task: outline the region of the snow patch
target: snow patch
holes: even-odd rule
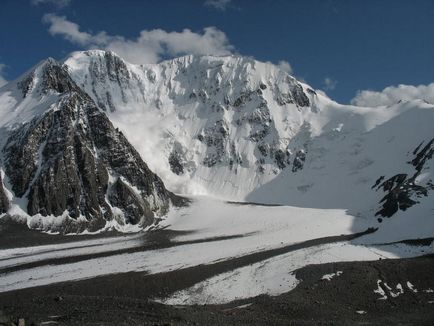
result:
[[[343,274],[343,272],[341,271],[337,271],[336,273],[332,273],[323,275],[321,279],[324,280],[331,281],[335,276],[339,276]]]

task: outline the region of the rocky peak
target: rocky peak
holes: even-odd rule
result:
[[[35,86],[21,88],[41,95],[52,92],[58,96],[57,100],[41,98],[39,106],[47,106],[43,113],[9,132],[3,151],[3,163],[8,180],[15,197],[22,198],[28,201],[26,207],[21,207],[31,216],[63,216],[65,222],[60,225],[47,226],[52,230],[67,232],[81,231],[85,229],[96,230],[104,226],[106,222],[114,219],[120,224],[139,224],[143,226],[149,225],[167,212],[171,203],[180,204],[182,199],[167,191],[163,183],[150,169],[120,131],[115,128],[104,113],[100,111],[94,101],[75,84],[64,67],[53,60],[48,60],[30,74]],[[2,183],[0,183],[0,207],[3,211],[7,209]]]
[[[33,92],[40,95],[46,94],[50,92],[62,93],[70,91],[77,90],[77,87],[69,75],[66,69],[62,64],[51,58],[50,58],[40,63],[17,82],[17,86],[21,91],[24,98]]]

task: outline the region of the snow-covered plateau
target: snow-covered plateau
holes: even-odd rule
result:
[[[434,146],[434,105],[423,100],[402,101],[390,106],[370,108],[339,104],[271,64],[239,56],[186,56],[156,64],[132,65],[112,52],[93,50],[73,53],[61,62],[49,59],[40,63],[19,78],[0,88],[0,219],[12,219],[26,224],[31,228],[54,234],[97,233],[113,229],[132,234],[63,243],[0,250],[0,292],[118,273],[132,272],[161,273],[203,265],[222,265],[220,272],[158,301],[173,304],[218,303],[265,294],[277,295],[292,290],[298,283],[294,272],[305,265],[344,261],[358,261],[410,257],[434,253],[433,241],[416,246],[404,241],[434,238],[433,162]],[[168,237],[154,245],[152,234],[164,234]],[[225,262],[233,263],[232,268],[224,267]]]

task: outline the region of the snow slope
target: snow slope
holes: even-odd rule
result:
[[[120,239],[112,238],[7,250],[0,252],[0,292],[67,281],[79,280],[104,275],[134,271],[145,272],[150,274],[161,273],[207,264],[214,264],[244,257],[251,254],[302,243],[308,240],[351,233],[353,217],[349,217],[343,210],[334,210],[302,209],[294,207],[278,207],[243,205],[233,204],[198,196],[187,209],[172,210],[162,226],[175,235],[170,246],[163,248],[152,248],[123,253],[116,252],[121,248],[128,249],[137,248],[148,242],[147,233],[126,236]],[[411,257],[434,252],[433,244],[426,246],[413,246],[402,244],[363,244],[366,236],[354,241],[346,241],[324,244],[311,243],[258,261],[212,277],[163,301],[172,304],[219,303],[266,293],[275,295],[293,289],[298,283],[293,273],[297,269],[312,263],[321,263],[343,261],[370,260],[385,258]],[[74,258],[96,253],[106,253],[103,257],[90,257],[74,262]],[[390,231],[388,237],[381,239],[387,242],[402,240]],[[68,261],[62,263],[47,261],[58,258],[69,257]],[[21,267],[19,270],[2,272],[2,268]],[[26,264],[40,262],[40,266],[26,266]],[[368,224],[360,227],[359,231],[365,231]]]
[[[103,275],[133,271],[144,271],[151,274],[161,273],[204,264],[210,264],[303,242],[322,237],[351,233],[352,219],[341,210],[307,210],[306,214],[300,214],[301,209],[293,207],[263,207],[232,204],[206,198],[196,198],[189,208],[171,211],[163,226],[178,235],[173,239],[173,246],[159,249],[140,250],[126,253],[116,253],[121,248],[134,248],[146,243],[146,235],[133,235],[117,240],[112,238],[38,247],[12,249],[2,252],[0,258],[0,292],[29,287],[94,277]],[[176,294],[170,303],[193,303],[214,291],[212,302],[222,302],[235,299],[235,297],[248,297],[266,293],[277,294],[291,289],[298,283],[291,273],[296,269],[311,263],[354,260],[373,260],[383,258],[409,257],[434,252],[433,246],[414,247],[402,244],[380,245],[367,245],[345,241],[340,243],[312,245],[291,251],[214,277],[204,283],[203,292],[185,301],[185,292]],[[77,262],[57,264],[50,264],[2,273],[1,269],[51,259],[66,257],[74,257],[102,252],[109,253],[106,257],[87,258]],[[391,242],[399,239],[390,232],[389,237],[383,240]],[[221,287],[219,292],[214,292],[215,286]],[[364,226],[358,231],[364,231]]]
[[[338,243],[319,246],[300,250],[272,258],[225,273],[220,274],[197,284],[190,288],[175,293],[170,297],[158,301],[171,305],[212,304],[221,304],[240,299],[249,298],[264,294],[277,295],[291,291],[299,284],[299,280],[295,277],[295,271],[307,265],[349,261],[366,261],[382,259],[405,258],[421,255],[422,251],[433,252],[434,247],[413,248],[407,245],[394,245],[373,247],[359,246],[348,243]]]

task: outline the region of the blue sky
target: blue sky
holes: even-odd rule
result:
[[[325,90],[329,96],[343,103],[349,103],[359,90],[381,91],[387,86],[400,84],[415,85],[428,85],[434,82],[434,0],[340,0],[293,0],[152,0],[146,1],[128,0],[0,0],[0,72],[3,79],[12,80],[42,59],[50,56],[60,60],[71,51],[97,47],[114,50],[127,59],[138,63],[153,62],[187,53],[238,54],[252,56],[260,61],[283,62],[282,66],[315,88]]]

